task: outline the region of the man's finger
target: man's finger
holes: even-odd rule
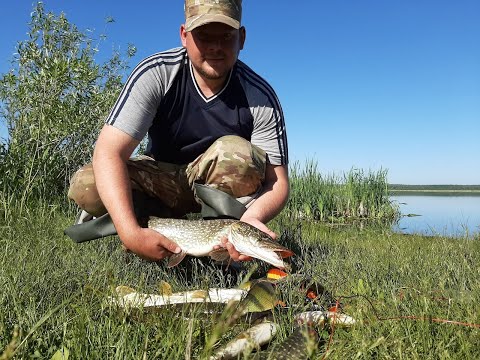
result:
[[[160,244],[164,249],[171,253],[176,254],[181,252],[182,250],[176,243],[164,236],[160,234],[161,239]],[[170,256],[170,255],[171,254],[167,255]]]
[[[277,240],[277,236],[276,233],[275,233],[272,231],[268,229],[268,231],[264,231],[274,240]]]

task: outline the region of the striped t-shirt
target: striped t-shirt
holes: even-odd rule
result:
[[[283,114],[278,98],[269,84],[242,62],[238,60],[230,73],[223,89],[209,99],[204,96],[196,83],[190,61],[184,48],[177,48],[152,55],[141,62],[134,70],[128,79],[116,103],[105,122],[119,129],[140,141],[148,134],[147,153],[157,160],[177,164],[189,163],[206,150],[215,140],[224,135],[237,135],[243,137],[264,150],[267,154],[269,163],[276,165],[284,165],[288,163],[287,139]]]

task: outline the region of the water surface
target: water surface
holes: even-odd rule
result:
[[[399,232],[412,234],[437,235],[457,237],[471,237],[480,233],[480,196],[454,196],[432,195],[400,195],[389,197],[400,204],[400,210],[403,215],[412,214],[422,215],[421,216],[409,217],[402,217],[398,224],[394,226],[394,230]]]

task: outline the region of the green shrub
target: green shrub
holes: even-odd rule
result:
[[[0,115],[8,131],[8,138],[0,143],[0,191],[6,196],[16,193],[16,199],[22,204],[34,199],[44,199],[48,201],[64,197],[69,178],[78,167],[90,160],[94,143],[105,117],[112,106],[122,86],[122,79],[127,67],[123,56],[116,52],[102,64],[96,64],[97,40],[82,32],[69,22],[63,13],[56,15],[50,12],[46,12],[42,3],[37,3],[34,7],[29,25],[28,39],[18,42],[12,64],[12,69],[0,77]],[[132,56],[136,50],[130,45],[126,56]]]

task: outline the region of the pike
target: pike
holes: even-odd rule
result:
[[[174,254],[169,258],[168,267],[173,267],[177,265],[188,255],[197,257],[208,256],[215,260],[223,261],[229,259],[228,251],[224,248],[216,249],[217,246],[221,246],[221,240],[226,237],[238,252],[244,255],[259,259],[279,268],[284,269],[285,265],[282,259],[294,255],[292,251],[273,240],[270,236],[251,225],[237,220],[222,219],[208,220],[189,220],[173,219],[150,217],[148,223],[148,227],[158,232],[176,243],[182,250],[179,254]]]
[[[319,338],[314,326],[310,325],[303,325],[295,328],[293,332],[282,342],[275,347],[273,351],[276,354],[274,359],[281,360],[291,360],[310,359],[317,349]]]

